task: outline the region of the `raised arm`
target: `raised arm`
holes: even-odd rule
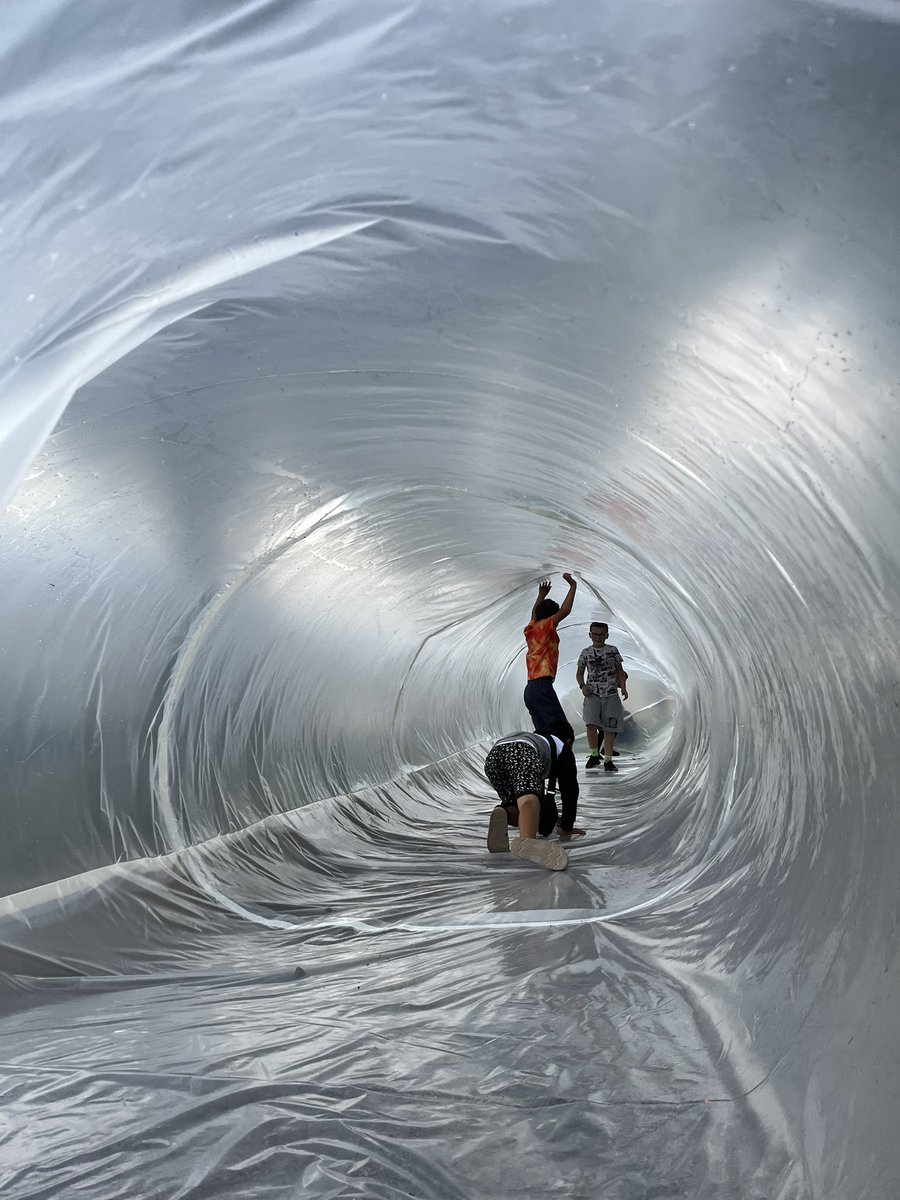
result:
[[[556,625],[566,618],[571,612],[577,587],[577,583],[573,576],[569,573],[564,573],[563,578],[569,585],[569,590],[559,609],[552,619]]]
[[[536,619],[535,615],[537,607],[543,599],[545,599],[551,589],[551,582],[548,580],[542,580],[539,585],[537,597],[532,608],[530,620],[533,623]]]

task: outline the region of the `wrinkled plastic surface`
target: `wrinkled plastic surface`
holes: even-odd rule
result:
[[[898,521],[898,6],[689,3],[151,4],[7,3],[0,43],[2,325],[0,602],[5,686],[0,694],[2,1189],[5,1200],[45,1197],[321,1197],[888,1200],[898,1181]],[[589,833],[556,876],[483,849],[491,796],[480,766],[493,738],[524,723],[522,632],[538,578],[568,569],[582,582],[563,636],[559,690],[578,723],[574,666],[591,618],[607,618],[630,671],[632,721],[615,775],[583,775],[580,820]]]

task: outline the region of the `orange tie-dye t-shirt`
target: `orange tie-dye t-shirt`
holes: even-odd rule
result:
[[[554,620],[550,617],[540,621],[529,623],[524,629],[527,649],[526,656],[527,677],[529,681],[545,677],[555,678],[558,665],[559,647],[559,638]]]

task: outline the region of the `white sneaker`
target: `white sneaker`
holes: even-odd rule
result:
[[[508,830],[508,821],[506,811],[502,806],[496,806],[491,813],[487,838],[487,848],[490,853],[508,853],[510,849]]]
[[[509,849],[516,856],[551,870],[564,870],[568,864],[568,857],[565,851],[558,843],[535,839],[525,839],[518,837],[511,842]]]

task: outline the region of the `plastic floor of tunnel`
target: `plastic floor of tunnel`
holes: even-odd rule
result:
[[[0,1161],[3,1194],[12,1200],[71,1195],[168,1200],[207,1197],[539,1197],[799,1199],[808,1195],[805,1172],[773,1089],[728,1052],[731,1033],[706,1013],[701,999],[623,927],[596,919],[653,891],[652,872],[615,864],[615,848],[597,832],[571,849],[569,871],[553,874],[484,849],[488,793],[444,807],[397,783],[363,794],[320,803],[173,860],[116,868],[59,922],[32,920],[24,937],[9,917],[2,932],[7,962],[21,955],[7,991],[2,1053],[4,1132]],[[602,789],[583,791],[582,816],[593,830],[602,825]]]

